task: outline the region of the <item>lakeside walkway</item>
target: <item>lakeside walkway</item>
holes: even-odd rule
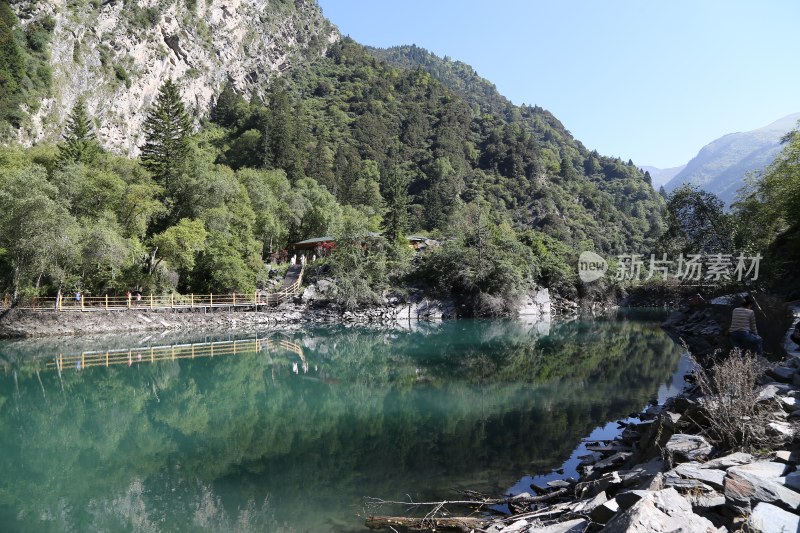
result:
[[[192,310],[209,311],[213,309],[227,309],[258,310],[265,307],[273,307],[290,300],[299,294],[304,272],[304,264],[290,266],[279,290],[272,292],[258,291],[251,293],[207,294],[181,294],[126,296],[89,296],[23,297],[15,305],[8,299],[0,300],[0,311],[15,309],[44,312],[65,312],[69,311],[88,312],[96,311],[159,310]]]

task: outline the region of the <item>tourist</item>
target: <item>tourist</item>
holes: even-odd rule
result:
[[[731,341],[734,347],[746,349],[756,352],[759,356],[763,356],[763,340],[758,334],[756,325],[755,314],[752,308],[753,304],[752,299],[746,298],[741,305],[733,310],[731,325],[729,329]]]

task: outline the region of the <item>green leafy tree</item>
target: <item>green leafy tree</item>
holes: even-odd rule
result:
[[[75,252],[77,224],[64,205],[57,200],[57,188],[47,181],[45,169],[36,164],[24,168],[0,174],[0,204],[4,206],[0,213],[0,227],[5,228],[0,234],[0,248],[5,249],[11,268],[9,280],[13,297],[15,301],[22,290],[39,289],[44,276],[49,276],[59,282],[64,280],[72,262],[68,257]]]
[[[665,253],[674,254],[715,253],[732,253],[732,230],[730,218],[724,211],[724,203],[712,193],[704,192],[689,183],[673,191],[667,203],[666,211],[667,229],[660,239],[658,246]]]
[[[149,111],[144,123],[144,132],[146,141],[141,151],[142,164],[150,171],[158,182],[163,185],[167,194],[171,193],[174,181],[183,170],[183,166],[189,153],[189,144],[188,140],[192,129],[192,123],[180,95],[179,88],[172,80],[168,79],[162,85],[157,96],[155,103]]]
[[[64,135],[63,144],[59,146],[59,153],[58,160],[61,165],[72,163],[94,163],[101,149],[96,137],[92,121],[87,111],[85,100],[80,97],[69,115]]]
[[[387,241],[382,237],[372,236],[368,231],[366,218],[354,208],[346,206],[343,215],[342,231],[337,237],[337,246],[331,258],[331,270],[335,280],[333,288],[334,300],[346,309],[354,309],[363,304],[375,304],[381,301],[382,291],[388,287],[387,256]]]
[[[166,260],[174,270],[189,271],[194,267],[196,255],[204,249],[207,235],[203,222],[198,220],[182,219],[179,223],[169,228],[163,232],[153,237],[152,242],[152,250],[148,259],[148,271],[151,276],[161,262]]]

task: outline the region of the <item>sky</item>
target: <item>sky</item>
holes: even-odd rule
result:
[[[412,44],[469,64],[515,104],[539,105],[552,112],[582,144],[605,155],[631,159],[639,166],[672,167],[687,163],[704,145],[725,134],[756,129],[800,110],[800,54],[798,50],[800,2],[794,0],[445,0],[317,0],[327,18],[345,34],[363,44],[379,47]]]

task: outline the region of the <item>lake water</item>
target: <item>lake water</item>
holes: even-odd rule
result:
[[[404,508],[368,508],[364,497],[420,501],[455,497],[459,488],[498,493],[524,489],[536,476],[553,477],[555,468],[575,469],[581,438],[606,431],[605,424],[635,412],[680,385],[681,351],[658,327],[663,315],[628,315],[541,325],[501,320],[465,320],[418,325],[414,331],[332,327],[217,335],[151,336],[136,335],[1,342],[0,347],[0,531],[110,531],[159,532],[185,531],[362,532],[365,514],[403,513]]]

